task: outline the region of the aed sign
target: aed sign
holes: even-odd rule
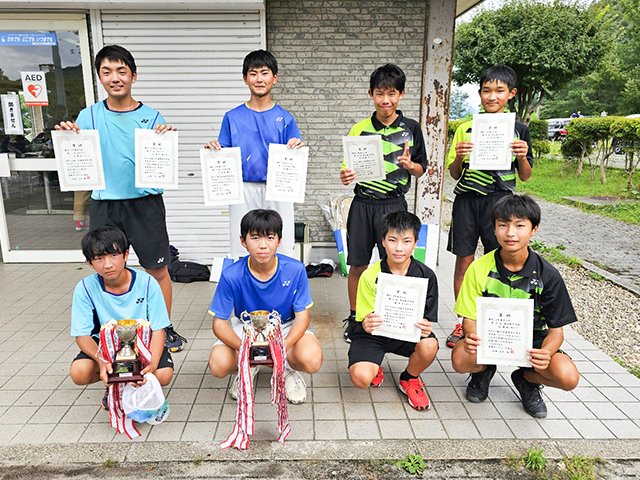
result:
[[[38,71],[34,72],[21,72],[23,91],[25,103],[26,106],[48,106],[49,104],[44,72]]]

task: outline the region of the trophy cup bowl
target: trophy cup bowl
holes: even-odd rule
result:
[[[135,342],[138,327],[136,320],[130,319],[125,319],[117,321],[116,331],[122,344],[121,348],[117,351],[113,365],[113,372],[108,375],[109,383],[138,382],[144,378],[140,373],[141,369],[141,364],[140,360],[131,345]]]
[[[269,345],[263,333],[263,332],[267,325],[272,314],[264,310],[259,310],[248,313],[244,311],[241,316],[243,321],[248,317],[253,327],[257,333],[255,338],[250,348],[249,357],[249,362],[251,366],[256,365],[261,365],[272,366],[273,362],[270,351]]]

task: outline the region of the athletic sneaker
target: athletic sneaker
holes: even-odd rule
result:
[[[511,377],[514,385],[518,391],[525,411],[534,418],[547,418],[547,408],[541,396],[540,391],[543,388],[542,385],[533,383],[526,380],[524,376],[524,370],[520,368],[512,372]]]
[[[497,367],[494,365],[487,365],[483,371],[476,373],[472,373],[470,376],[471,379],[467,387],[466,394],[466,398],[473,403],[480,403],[485,401],[488,396],[490,382],[495,374]]]
[[[231,383],[228,390],[229,395],[232,400],[237,400],[238,396],[238,389],[237,374],[232,376]],[[255,387],[255,379],[260,369],[260,365],[255,365],[250,368],[252,387]]]
[[[104,410],[108,410],[109,408],[109,387],[106,387],[106,389],[103,397],[101,403],[101,405]]]
[[[285,388],[287,400],[293,404],[300,404],[306,402],[306,384],[302,376],[296,371],[288,368],[285,372]]]
[[[344,330],[343,335],[343,340],[348,343],[352,342],[351,341],[350,336],[352,333],[353,329],[355,326],[356,319],[355,316],[350,314],[347,318],[343,320],[343,326]]]
[[[84,231],[89,229],[90,228],[89,223],[81,220],[78,220],[76,223],[76,231]]]
[[[169,325],[168,327],[165,327],[165,346],[173,353],[182,351],[184,347],[183,343],[187,343],[187,340],[176,332],[175,331],[173,325]]]
[[[382,385],[384,378],[382,367],[379,367],[376,377],[371,381],[370,386],[373,387],[379,387]]]
[[[457,341],[464,337],[461,323],[457,323],[453,331],[447,338],[447,339],[446,343],[447,347],[453,348],[457,342]]]
[[[414,378],[407,381],[399,380],[399,388],[401,392],[407,395],[409,404],[415,409],[421,411],[430,409],[430,402],[428,397],[422,388],[425,384],[418,378]]]

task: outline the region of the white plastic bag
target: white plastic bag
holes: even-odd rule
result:
[[[169,405],[163,394],[161,385],[155,375],[149,373],[145,375],[146,381],[145,385],[137,386],[130,384],[126,384],[123,390],[122,397],[122,406],[125,413],[128,417],[138,422],[146,422],[152,424],[159,424],[167,418],[170,410]]]

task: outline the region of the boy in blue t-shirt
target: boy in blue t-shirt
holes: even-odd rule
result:
[[[243,78],[251,93],[249,101],[229,111],[224,115],[218,140],[214,140],[206,144],[205,148],[219,149],[229,147],[240,147],[241,151],[243,181],[245,204],[229,205],[229,218],[231,249],[231,256],[236,257],[244,255],[245,251],[240,240],[240,223],[245,214],[252,209],[272,209],[279,213],[283,221],[282,245],[279,252],[292,257],[294,250],[294,215],[293,202],[265,201],[269,143],[286,144],[288,148],[303,146],[299,129],[292,115],[287,111],[274,103],[271,97],[271,91],[278,79],[278,67],[276,59],[269,51],[259,50],[250,53],[245,57],[243,65]]]
[[[79,113],[76,122],[64,121],[55,126],[56,130],[72,130],[78,132],[82,129],[93,129],[99,131],[106,189],[93,191],[90,215],[90,228],[94,230],[104,226],[113,226],[122,230],[135,250],[141,266],[157,280],[162,290],[167,310],[170,316],[172,299],[172,286],[167,267],[171,258],[161,189],[149,188],[135,188],[135,129],[153,129],[157,134],[176,129],[167,124],[159,112],[133,99],[131,89],[137,78],[137,69],[134,58],[129,51],[119,45],[109,45],[101,49],[96,56],[94,64],[100,81],[107,94],[108,98],[84,109]],[[166,331],[168,345],[173,352],[183,350],[182,339],[169,324]]]
[[[81,351],[73,361],[70,370],[70,376],[74,383],[80,385],[87,385],[101,380],[107,385],[107,373],[112,373],[112,365],[97,360],[100,327],[111,319],[146,319],[151,323],[152,334],[150,350],[152,355],[151,362],[141,373],[154,373],[163,386],[169,383],[173,374],[173,362],[168,349],[164,346],[165,336],[164,328],[170,324],[161,289],[157,281],[144,271],[127,268],[126,263],[129,253],[129,242],[122,231],[113,227],[104,227],[90,232],[82,239],[82,249],[88,264],[94,269],[96,273],[80,281],[74,291],[71,319],[71,335],[75,337]],[[103,407],[106,408],[106,398],[103,398]]]
[[[300,261],[275,253],[281,242],[282,220],[277,211],[258,209],[249,212],[243,217],[240,228],[242,244],[250,254],[223,270],[209,310],[213,318],[213,332],[218,339],[212,349],[209,359],[209,368],[214,377],[223,378],[238,371],[237,361],[244,324],[237,317],[245,311],[249,312],[258,310],[277,311],[281,317],[281,326],[286,348],[287,364],[285,374],[285,386],[287,399],[294,405],[306,401],[306,384],[297,371],[313,374],[319,370],[323,359],[322,349],[316,338],[308,328],[310,323],[309,310],[313,303],[311,297],[305,267]],[[232,398],[237,399],[237,382],[232,381],[229,392]],[[252,381],[259,370],[251,366]]]

